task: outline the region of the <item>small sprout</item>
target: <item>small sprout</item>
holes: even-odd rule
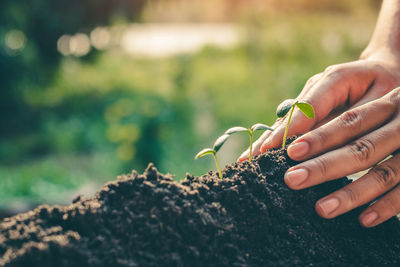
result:
[[[249,134],[250,138],[250,152],[249,161],[251,160],[252,156],[253,135],[255,131],[260,130],[269,130],[273,131],[274,130],[270,127],[264,124],[259,123],[254,125],[250,128],[240,127],[233,127],[229,129],[221,136],[216,140],[212,148],[206,148],[202,150],[196,155],[194,159],[197,159],[202,157],[206,155],[212,155],[214,158],[219,175],[220,180],[221,179],[223,178],[219,163],[216,154],[231,135],[238,132],[246,132]]]
[[[276,115],[281,118],[284,117],[290,110],[290,112],[283,139],[282,146],[282,148],[284,148],[286,143],[286,140],[290,122],[292,117],[293,112],[296,106],[300,109],[301,112],[309,118],[312,119],[314,118],[314,111],[313,106],[309,104],[301,101],[297,101],[294,99],[288,99],[284,101],[278,106]]]
[[[219,178],[221,179],[223,178],[219,163],[217,158],[216,154],[229,137],[231,135],[227,134],[225,134],[221,136],[214,142],[213,148],[207,148],[200,151],[195,157],[195,159],[201,158],[202,157],[206,155],[213,155],[216,164],[217,170],[218,168]]]
[[[235,133],[240,132],[246,132],[249,134],[250,138],[249,156],[249,160],[250,162],[252,158],[253,140],[253,135],[255,131],[260,130],[268,130],[273,131],[273,129],[265,124],[257,123],[250,128],[240,127],[233,127],[227,130],[224,135],[228,135],[229,136]]]

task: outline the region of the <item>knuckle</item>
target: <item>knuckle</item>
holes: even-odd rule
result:
[[[351,203],[357,203],[359,199],[359,195],[352,189],[348,187],[346,187],[342,189],[343,194],[345,195],[346,199],[350,200]]]
[[[328,169],[328,164],[324,158],[318,157],[319,158],[315,158],[315,163],[322,177],[326,177],[326,176]]]
[[[326,67],[324,71],[325,74],[330,72],[334,72],[338,67],[338,65],[331,65],[327,67]]]
[[[350,151],[353,155],[358,161],[359,162],[363,162],[368,161],[375,150],[375,146],[374,145],[370,140],[366,139],[359,139],[349,144],[349,147]]]
[[[395,184],[398,176],[398,171],[390,165],[388,164],[380,164],[382,165],[378,165],[375,167],[370,171],[372,175],[373,175],[380,186],[386,189],[386,188],[391,187]]]
[[[324,75],[328,77],[328,78],[332,78],[337,76],[341,74],[342,73],[344,69],[339,65],[334,65],[327,67],[324,72]]]
[[[343,114],[339,116],[339,120],[343,127],[347,128],[351,128],[348,130],[354,131],[358,131],[360,130],[362,125],[362,121],[360,113],[353,110],[350,110],[343,113]]]
[[[369,68],[375,71],[376,72],[386,72],[385,67],[382,65],[383,64],[377,61],[371,61],[369,64]]]
[[[311,139],[315,140],[318,145],[316,146],[320,146],[327,143],[329,140],[329,138],[325,132],[320,128],[318,128],[312,133],[312,137]],[[314,142],[315,141],[311,142],[314,143]]]
[[[309,78],[306,83],[306,86],[308,86],[314,83],[321,75],[321,73],[317,73],[319,74],[316,74]]]
[[[400,87],[396,87],[398,88],[393,89],[390,95],[390,102],[396,106],[397,109],[400,103]]]

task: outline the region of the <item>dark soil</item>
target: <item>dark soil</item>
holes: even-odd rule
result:
[[[223,180],[219,180],[216,174],[211,172],[201,177],[188,176],[180,183],[174,182],[171,176],[159,174],[151,163],[143,175],[139,175],[134,171],[129,175],[120,176],[116,181],[107,184],[92,198],[82,199],[78,198],[69,206],[42,206],[32,211],[5,219],[0,225],[0,266],[215,266],[395,266],[400,264],[400,225],[396,218],[372,229],[366,229],[360,226],[357,220],[360,209],[331,220],[326,220],[319,217],[314,210],[314,201],[350,182],[345,178],[302,191],[293,191],[287,188],[283,181],[283,176],[288,167],[294,164],[281,149],[257,157],[252,162],[236,163],[225,167]]]

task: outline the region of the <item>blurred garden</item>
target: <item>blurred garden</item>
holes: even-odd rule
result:
[[[65,203],[78,194],[92,193],[105,182],[134,169],[142,172],[149,162],[154,162],[160,171],[173,174],[177,180],[184,178],[186,172],[200,175],[214,168],[212,158],[194,161],[193,157],[201,149],[212,145],[215,139],[229,127],[238,125],[247,127],[258,122],[270,125],[274,122],[276,106],[285,98],[293,98],[299,93],[308,78],[331,65],[357,59],[370,38],[381,1],[277,0],[273,1],[241,0],[75,0],[62,2],[46,0],[28,1],[2,0],[0,4],[0,208],[22,209],[41,203]],[[230,140],[221,151],[220,158],[223,165],[235,160],[248,144],[248,137],[239,135]]]

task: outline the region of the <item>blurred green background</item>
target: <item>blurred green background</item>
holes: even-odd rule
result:
[[[46,0],[28,1],[2,0],[0,4],[0,208],[20,210],[41,203],[67,203],[77,193],[90,194],[96,191],[101,184],[133,169],[142,172],[149,162],[154,162],[161,172],[175,174],[177,180],[182,179],[187,171],[199,176],[215,166],[211,158],[194,161],[193,156],[201,149],[212,145],[215,139],[229,127],[239,125],[247,127],[257,122],[273,124],[276,106],[285,98],[292,98],[298,94],[309,77],[324,70],[327,66],[357,59],[370,38],[381,1],[278,0],[273,1],[227,0],[152,0],[89,0],[55,1]],[[228,141],[220,153],[221,163],[226,164],[235,160],[248,144],[248,137],[239,135]]]

